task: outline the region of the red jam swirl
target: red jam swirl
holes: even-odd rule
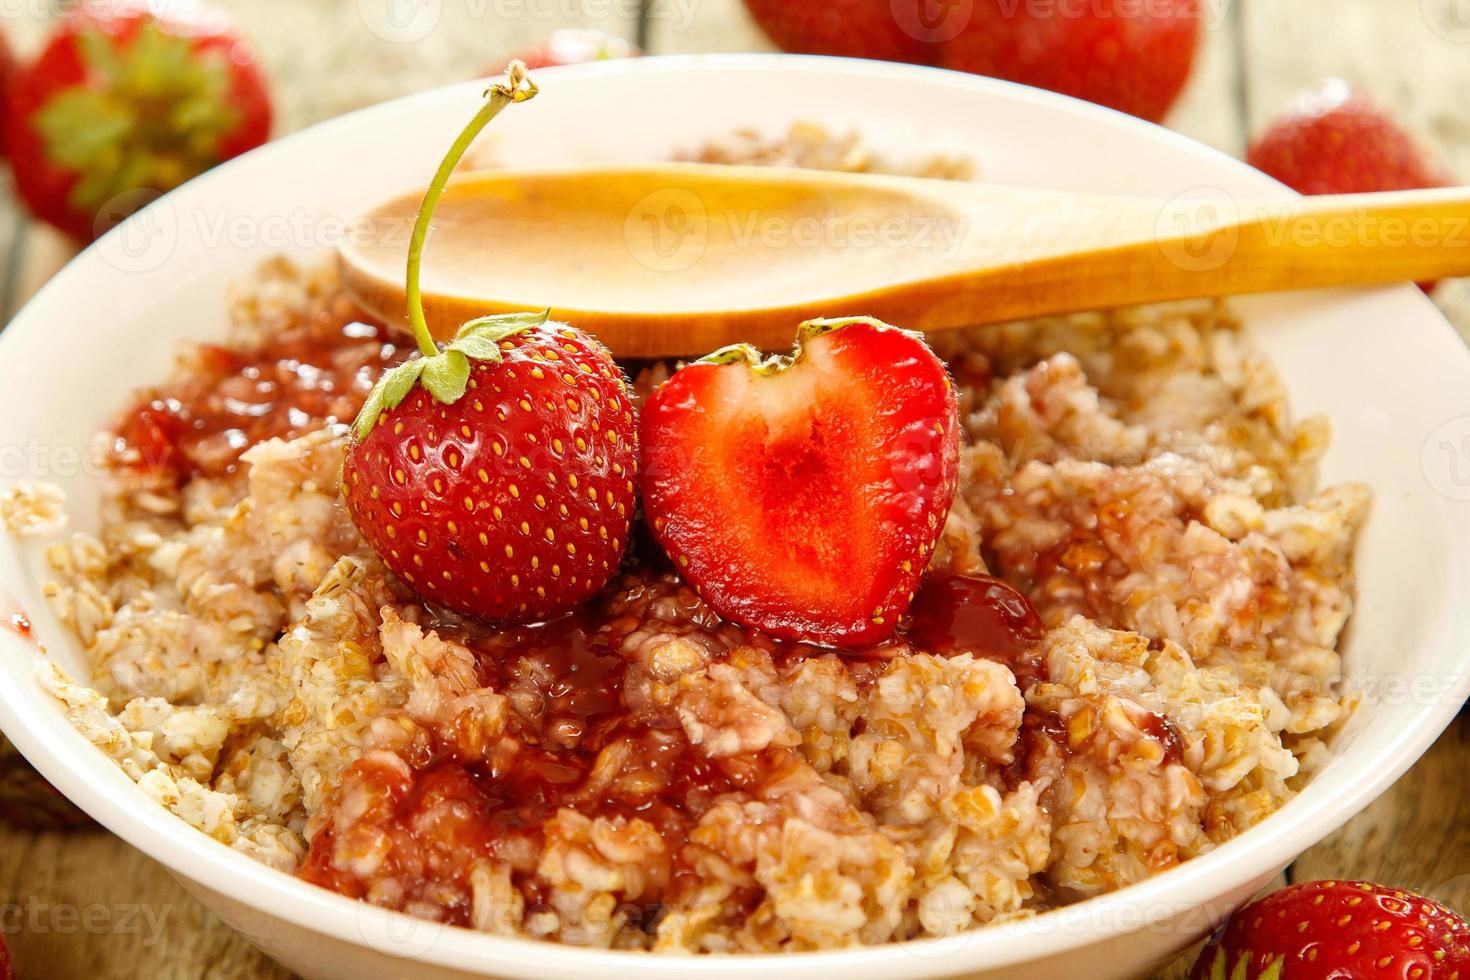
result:
[[[120,465],[134,470],[164,475],[181,484],[196,475],[219,477],[235,473],[240,455],[249,447],[272,438],[292,438],[327,425],[352,421],[382,370],[403,360],[408,351],[393,342],[385,328],[358,321],[346,309],[323,313],[273,336],[268,346],[251,352],[218,345],[201,345],[188,375],[144,395],[115,425],[114,457]]]
[[[664,896],[698,886],[692,856],[683,852],[695,824],[717,796],[760,783],[782,770],[781,750],[753,758],[712,759],[691,746],[676,718],[632,710],[623,699],[632,663],[618,652],[620,644],[642,615],[620,616],[596,600],[577,614],[552,624],[494,632],[476,627],[433,627],[476,651],[481,682],[507,699],[507,734],[499,743],[474,753],[438,737],[406,759],[414,769],[409,775],[367,757],[355,763],[343,782],[373,801],[353,826],[382,834],[392,844],[382,866],[369,877],[358,876],[334,859],[338,843],[329,820],[313,840],[300,876],[346,895],[361,897],[388,879],[394,888],[435,890],[435,883],[453,882],[461,900],[445,906],[446,921],[468,925],[468,880],[476,864],[488,858],[508,863],[523,889],[535,893],[534,859],[543,849],[546,825],[563,806],[589,817],[640,819],[650,824],[665,842],[665,865],[652,871]],[[597,761],[610,746],[621,759],[614,775],[593,774]],[[637,592],[638,582],[623,581],[612,595]]]
[[[1004,581],[990,576],[939,575],[926,577],[912,604],[905,632],[909,641],[922,651],[945,656],[968,652],[1001,662],[1011,668],[1023,690],[1045,675],[1045,664],[1038,647],[1045,631],[1039,616],[1026,596]]]

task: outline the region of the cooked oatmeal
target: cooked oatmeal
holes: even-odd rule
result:
[[[110,435],[118,461],[98,532],[51,546],[54,602],[88,653],[95,673],[82,684],[49,666],[41,678],[79,728],[161,804],[228,846],[353,898],[474,929],[612,948],[718,952],[818,949],[943,935],[1068,904],[1159,873],[1237,835],[1275,811],[1326,756],[1325,740],[1345,713],[1336,643],[1352,609],[1352,544],[1369,506],[1365,487],[1315,488],[1326,423],[1291,421],[1281,383],[1222,304],[1208,302],[1046,320],[932,338],[959,385],[964,433],[960,488],[923,586],[896,637],[875,648],[837,653],[722,622],[643,537],[610,587],[576,615],[547,625],[496,630],[419,601],[384,569],[349,521],[339,495],[346,426],[379,373],[404,355],[385,332],[361,323],[330,272],[273,264],[232,303],[232,339],[187,353],[174,380],[143,394]],[[667,365],[630,365],[639,397],[667,375]],[[56,502],[32,487],[10,509],[48,515]]]

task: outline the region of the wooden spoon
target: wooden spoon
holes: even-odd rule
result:
[[[1318,287],[1418,281],[1470,274],[1470,188],[1250,202],[1216,192],[1158,201],[912,178],[755,167],[659,164],[575,170],[476,172],[455,179],[438,205],[423,267],[423,297],[430,327],[440,340],[476,314],[550,308],[554,316],[596,334],[620,357],[696,356],[742,340],[771,350],[788,348],[800,320],[822,316],[872,315],[901,326],[925,331],[1173,299]],[[412,193],[388,201],[366,215],[339,256],[346,286],[365,308],[390,323],[404,323],[406,242],[422,194]]]

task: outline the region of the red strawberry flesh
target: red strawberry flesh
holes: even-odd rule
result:
[[[958,431],[954,388],[941,362],[918,337],[874,322],[861,321],[807,336],[789,367],[754,366],[742,352],[726,363],[700,362],[681,369],[647,401],[640,416],[644,502],[655,536],[683,573],[722,616],[788,638],[845,646],[877,642],[891,633],[908,605],[949,508],[956,482]]]

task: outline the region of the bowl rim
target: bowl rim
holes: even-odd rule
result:
[[[89,756],[43,740],[37,725],[41,705],[30,703],[20,685],[0,684],[0,724],[21,753],[50,781],[106,829],[197,886],[273,918],[288,920],[316,934],[398,958],[476,974],[488,968],[507,974],[577,977],[603,971],[617,975],[634,968],[639,974],[672,980],[694,970],[705,976],[748,977],[771,969],[801,980],[826,980],[836,970],[856,980],[885,980],[894,975],[929,977],[1013,966],[1168,922],[1180,914],[1210,907],[1211,925],[1230,908],[1211,906],[1220,896],[1271,876],[1379,796],[1422,755],[1451,721],[1470,690],[1469,674],[1456,678],[1451,693],[1375,750],[1380,764],[1335,799],[1334,809],[1300,807],[1294,798],[1265,821],[1214,850],[1141,882],[1036,917],[972,929],[956,936],[819,952],[668,957],[580,947],[443,926],[365,904],[270,868],[188,827],[140,790],[120,797],[87,774],[91,767],[117,771],[114,762],[88,744]],[[664,55],[545,69],[569,80],[592,74],[679,75],[714,68],[920,80],[967,88],[1081,117],[1105,118],[1132,139],[1168,143],[1254,179],[1264,197],[1289,193],[1283,186],[1229,155],[1162,127],[1098,106],[1013,83],[935,68],[841,58],[773,54]],[[484,84],[470,80],[370,106],[286,135],[189,182],[190,191],[206,188],[245,161],[322,139],[385,107],[435,103]],[[0,338],[0,364],[18,336],[46,327],[37,310],[51,294],[76,289],[100,259],[95,244],[71,261],[20,310]],[[1420,297],[1425,313],[1453,335],[1453,329],[1426,297]],[[19,548],[0,534],[0,555]],[[1470,377],[1470,350],[1462,360]],[[1470,637],[1463,644],[1470,660]]]

